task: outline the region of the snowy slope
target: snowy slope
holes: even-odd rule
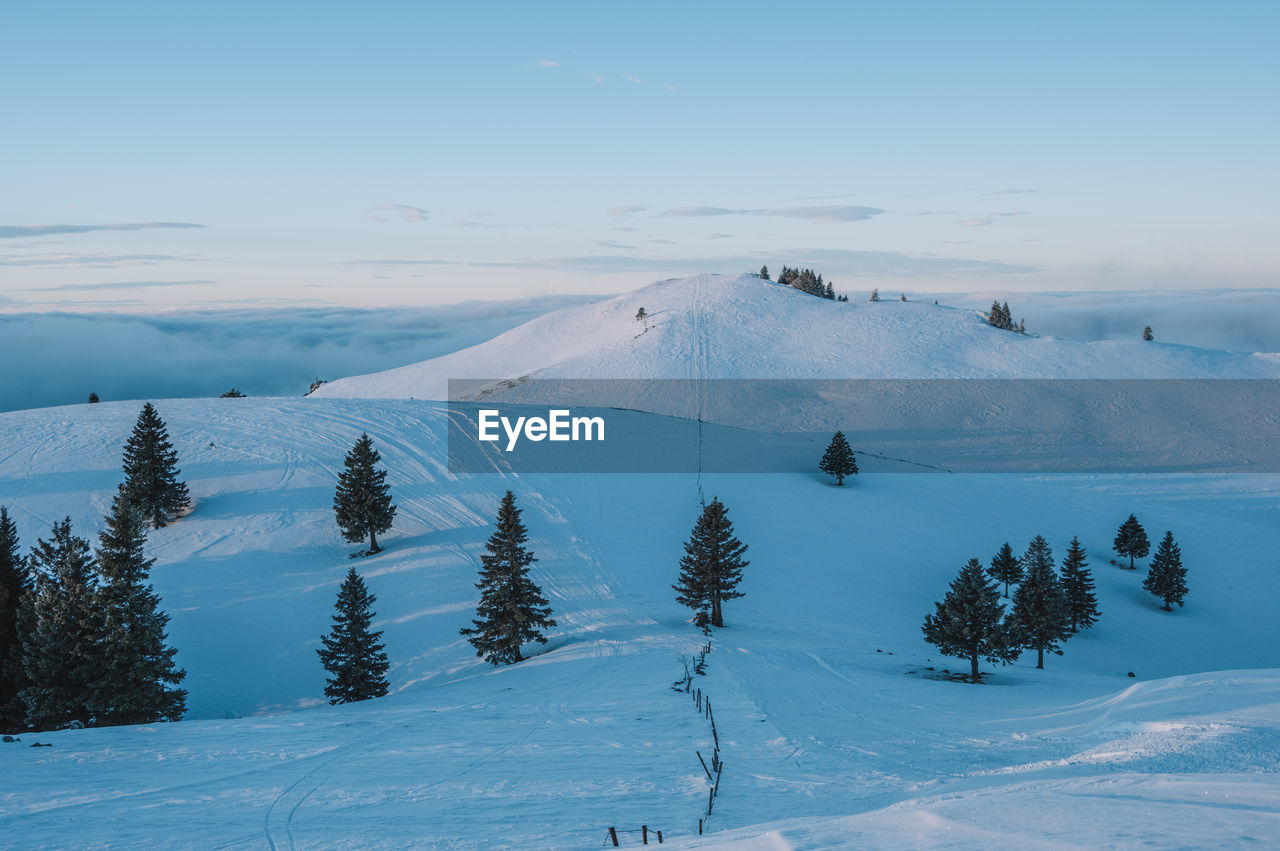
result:
[[[832,302],[750,276],[703,276],[661,282],[603,302],[565,308],[531,321],[482,344],[438,358],[387,371],[333,381],[315,393],[323,397],[446,399],[448,379],[597,378],[1218,378],[1280,377],[1280,362],[1265,356],[1214,351],[1157,342],[1125,341],[1077,342],[1017,335],[990,327],[977,312],[918,302]],[[642,306],[652,316],[647,334],[635,316]]]
[[[1280,476],[864,476],[843,490],[812,474],[703,476],[702,491],[722,497],[750,550],[744,599],[729,604],[701,685],[714,700],[726,767],[708,837],[695,838],[707,787],[694,750],[710,753],[710,729],[671,684],[700,640],[668,589],[698,503],[695,476],[453,476],[445,466],[443,405],[409,401],[240,399],[160,401],[196,503],[192,515],[153,535],[154,580],[172,617],[172,638],[189,673],[191,720],[179,724],[29,735],[0,747],[0,774],[22,781],[0,788],[0,835],[14,848],[58,845],[599,847],[607,826],[660,828],[676,843],[824,848],[854,845],[1220,844],[1280,842],[1280,656],[1271,603],[1280,592],[1273,551]],[[935,680],[927,669],[952,666],[921,641],[918,624],[967,557],[988,558],[1006,538],[1018,549],[1039,532],[1060,552],[1079,534],[1097,575],[1103,620],[1039,672],[1025,659],[980,688]],[[330,499],[341,455],[362,430],[382,449],[400,512],[383,554],[356,563],[370,583],[392,660],[393,695],[358,706],[320,707],[323,676],[314,653],[351,550],[333,527]],[[0,500],[11,507],[26,545],[68,513],[82,535],[95,530],[119,476],[117,458],[138,406],[120,403],[0,414]],[[501,492],[510,486],[525,509],[540,580],[560,622],[544,655],[498,671],[476,660],[458,635],[475,605],[474,572]],[[1188,608],[1165,614],[1140,588],[1141,575],[1105,563],[1114,526],[1133,510],[1154,534],[1173,528],[1191,570]]]

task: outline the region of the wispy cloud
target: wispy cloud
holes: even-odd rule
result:
[[[456,261],[437,259],[406,259],[391,258],[387,259],[358,259],[344,262],[344,265],[393,266],[452,265],[457,265]]]
[[[546,59],[537,60],[537,65],[544,68],[552,68],[559,67],[560,63],[557,61]]]
[[[583,75],[597,84],[603,84],[606,80],[605,75],[593,72],[590,72]]]
[[[105,282],[63,285],[48,287],[31,287],[18,290],[24,292],[64,292],[110,290],[134,290],[148,288],[157,288],[214,285],[218,282],[211,280],[185,280],[181,281],[145,281]]]
[[[144,222],[140,223],[84,224],[44,224],[0,226],[0,239],[86,233],[104,231],[133,231],[151,229],[196,229],[206,227],[202,224],[183,222]]]
[[[1023,216],[1029,215],[1029,211],[1023,210],[1015,210],[1017,211],[997,212],[992,213],[993,216],[1000,217]]]
[[[628,74],[623,74],[623,79],[636,84],[644,84],[647,82],[644,80]]]
[[[668,91],[675,91],[679,89],[678,85],[669,83],[663,87]]]
[[[200,262],[201,257],[160,254],[111,255],[103,254],[55,253],[0,256],[0,267],[71,267],[116,268],[149,265],[168,262]]]
[[[1035,188],[1008,188],[1006,189],[996,191],[995,194],[1000,195],[1007,195],[1026,194],[1038,192],[1039,190]]]
[[[798,206],[778,208],[740,209],[706,206],[686,206],[670,208],[657,214],[662,217],[704,217],[734,215],[745,215],[790,218],[816,222],[851,222],[867,220],[886,211],[880,208],[856,205],[826,205],[824,206]]]
[[[993,220],[989,217],[975,217],[961,220],[956,223],[963,227],[975,227],[992,225]]]
[[[626,216],[651,209],[646,205],[620,205],[608,208],[609,215],[616,216]]]
[[[716,240],[732,238],[733,236],[732,234],[722,233],[711,233],[704,237],[708,240]]]
[[[370,208],[370,214],[367,218],[373,221],[385,222],[389,220],[388,216],[394,217],[399,216],[403,221],[412,222],[423,222],[429,220],[429,211],[416,206],[403,204],[383,204]]]

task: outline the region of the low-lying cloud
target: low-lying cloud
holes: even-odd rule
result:
[[[442,307],[363,310],[347,308],[304,308],[213,311],[161,315],[34,313],[0,315],[0,363],[22,366],[0,370],[0,411],[84,402],[92,391],[105,400],[216,396],[234,386],[252,396],[271,395],[301,396],[316,376],[329,379],[385,369],[434,357],[483,341],[544,313],[569,305],[597,300],[602,297],[561,295],[507,302],[476,302]]]

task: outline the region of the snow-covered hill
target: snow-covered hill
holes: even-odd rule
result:
[[[708,790],[695,751],[710,752],[711,729],[672,684],[701,638],[671,597],[677,559],[699,506],[696,476],[456,476],[446,469],[444,406],[416,401],[221,399],[160,401],[195,501],[193,514],[153,535],[148,547],[191,692],[191,719],[178,724],[28,735],[0,749],[0,828],[6,846],[165,845],[238,848],[300,846],[599,847],[608,826],[662,829],[669,842],[736,847],[1017,846],[1071,843],[1225,844],[1280,841],[1274,802],[1280,799],[1280,667],[1272,605],[1280,590],[1273,554],[1280,476],[863,476],[841,490],[815,475],[703,475],[702,492],[723,498],[750,553],[742,600],[731,601],[700,686],[712,697],[726,766],[708,837],[695,837]],[[987,558],[1007,539],[1018,548],[1043,533],[1059,555],[1076,533],[1090,552],[1104,617],[1039,671],[1023,660],[980,688],[930,678],[951,665],[921,641],[919,623],[967,557]],[[11,507],[26,545],[68,513],[82,535],[95,531],[119,476],[117,459],[137,406],[115,403],[0,414],[0,500]],[[383,554],[356,563],[369,583],[392,660],[392,696],[335,709],[321,705],[323,675],[314,653],[352,550],[334,528],[330,503],[342,452],[365,430],[382,450],[400,512]],[[544,654],[512,668],[490,669],[456,633],[470,618],[479,555],[504,489],[519,498],[539,562],[534,569],[560,621]],[[1140,588],[1141,575],[1106,564],[1113,529],[1132,510],[1156,533],[1173,528],[1191,571],[1187,608],[1166,614]]]
[[[611,824],[634,846],[644,824],[684,847],[841,847],[1280,844],[1280,654],[1273,612],[1280,576],[1273,568],[1280,475],[878,475],[937,458],[870,459],[848,488],[834,488],[812,469],[827,434],[752,432],[708,425],[718,443],[774,456],[786,474],[516,475],[500,463],[481,476],[449,471],[450,411],[440,402],[450,377],[1266,377],[1280,374],[1276,356],[1228,354],[1154,343],[1068,343],[993,330],[976,313],[911,302],[833,303],[750,277],[703,277],[656,284],[637,293],[548,315],[474,348],[390,372],[332,382],[310,399],[161,400],[195,510],[148,541],[179,661],[188,671],[190,719],[177,724],[33,734],[1,745],[0,823],[4,846],[173,846],[600,847]],[[919,624],[967,558],[988,559],[1006,539],[1019,551],[1039,533],[1060,553],[1079,534],[1097,578],[1102,620],[1037,671],[1031,659],[997,671],[982,688],[939,678],[952,665],[922,641]],[[139,405],[111,403],[0,414],[0,494],[28,547],[64,515],[92,538],[120,477],[118,457]],[[708,724],[672,685],[703,638],[672,598],[671,582],[702,496],[725,501],[752,562],[697,684],[713,701],[725,769],[706,837],[696,835],[709,791],[699,760],[714,745]],[[473,614],[477,564],[502,492],[511,488],[524,510],[540,582],[560,623],[538,656],[497,670],[476,659],[457,631]],[[343,574],[354,563],[368,581],[393,665],[391,696],[343,708],[324,706],[317,648]],[[382,554],[354,562],[333,521],[331,498],[343,454],[362,431],[381,449],[399,512]],[[1154,537],[1173,529],[1190,571],[1187,607],[1167,614],[1141,588],[1141,575],[1107,563],[1114,528],[1133,511]],[[623,432],[651,434],[674,454],[698,425],[636,409],[619,414]],[[977,463],[1005,448],[981,441],[964,448]],[[648,333],[634,318],[641,305],[652,317]]]
[[[324,397],[447,399],[448,379],[607,378],[1241,378],[1280,377],[1280,356],[1221,352],[1157,342],[1125,341],[1078,342],[1018,335],[992,328],[977,312],[918,302],[892,300],[833,302],[751,276],[702,276],[660,282],[606,301],[565,308],[533,320],[484,343],[445,356],[391,370],[333,381],[315,393]],[[650,316],[647,334],[635,316],[642,306]]]

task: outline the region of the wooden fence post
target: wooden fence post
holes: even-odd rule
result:
[[[703,835],[703,819],[700,818],[698,824],[698,831],[699,835]]]
[[[663,844],[663,832],[660,830],[658,830],[657,833],[658,844]]]
[[[699,751],[695,751],[701,763],[704,770],[707,774],[709,782],[714,782],[711,772],[707,767],[707,766]]]
[[[613,847],[619,847],[619,842],[615,827],[611,826],[608,829],[609,837],[612,843]]]
[[[647,846],[648,842],[648,830],[647,825],[642,825],[642,844]]]

